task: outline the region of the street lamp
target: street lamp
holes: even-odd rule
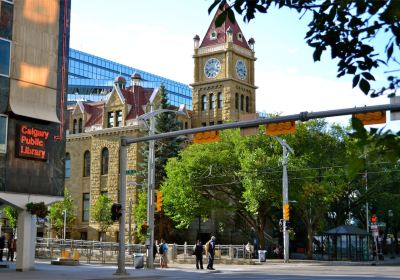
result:
[[[288,197],[288,181],[287,172],[288,154],[288,150],[293,154],[294,152],[292,148],[286,143],[286,141],[278,137],[274,137],[279,141],[283,149],[283,170],[282,185],[283,207],[285,210],[285,205],[288,205],[289,202]],[[287,224],[288,220],[287,221],[284,217],[283,226],[283,230],[284,252],[284,262],[288,264],[289,258],[289,236]]]
[[[148,268],[154,268],[154,261],[152,252],[154,244],[154,201],[155,179],[155,150],[154,148],[155,144],[155,140],[150,140],[149,143],[148,166],[148,182],[147,205],[147,221],[149,226],[148,241],[148,260],[147,264]],[[156,122],[155,117],[159,114],[169,112],[184,115],[185,112],[166,109],[162,109],[154,110],[154,106],[152,102],[150,112],[146,113],[142,115],[137,119],[142,120],[150,120],[150,124],[148,134],[152,137],[155,133],[155,124]]]

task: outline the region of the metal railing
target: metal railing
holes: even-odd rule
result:
[[[118,243],[114,242],[107,242],[64,239],[37,238],[35,256],[40,259],[48,259],[53,260],[66,257],[79,259],[80,261],[90,263],[116,264],[118,257]],[[249,259],[252,254],[246,251],[245,245],[216,245],[215,252],[215,259],[228,261]],[[168,260],[173,262],[194,260],[193,252],[194,248],[194,244],[189,244],[185,243],[184,245],[172,244],[168,244]],[[125,255],[127,262],[136,253],[140,253],[147,254],[147,249],[145,245],[139,244],[125,244]]]

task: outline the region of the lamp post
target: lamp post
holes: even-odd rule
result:
[[[152,252],[154,244],[154,202],[155,180],[155,140],[150,140],[149,143],[148,166],[148,182],[147,205],[147,211],[148,233],[148,260],[147,264],[148,268],[154,268],[154,261]],[[154,106],[152,102],[151,108],[149,113],[144,114],[137,119],[142,120],[150,120],[149,130],[148,132],[149,136],[153,136],[155,133],[155,122],[156,124],[155,116],[159,114],[169,112],[177,114],[184,114],[183,112],[166,109],[162,109],[154,110]]]
[[[279,141],[283,149],[283,166],[282,187],[283,207],[285,210],[285,205],[288,205],[289,202],[288,197],[288,179],[287,174],[288,152],[289,149],[289,152],[294,153],[293,149],[286,143],[286,141],[278,137],[274,137]],[[289,236],[287,224],[288,220],[287,221],[284,217],[283,224],[283,230],[284,252],[284,263],[288,263],[289,261]]]

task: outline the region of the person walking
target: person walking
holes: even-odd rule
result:
[[[161,239],[161,242],[159,246],[160,263],[160,267],[163,268],[168,268],[168,263],[167,254],[168,248],[167,244],[166,244],[164,239]]]
[[[3,251],[5,247],[5,237],[6,236],[2,235],[0,237],[0,262],[4,261],[3,260]]]
[[[154,264],[157,252],[157,243],[156,245],[157,241],[156,240],[153,244],[153,262]]]
[[[7,241],[8,252],[7,257],[7,261],[9,261],[13,262],[14,258],[14,253],[16,250],[16,239],[14,239],[13,235],[10,235]]]
[[[199,269],[203,269],[203,256],[204,248],[200,241],[201,240],[197,240],[196,245],[194,247],[194,251],[193,253],[196,257],[196,268]]]
[[[208,262],[207,269],[211,270],[215,270],[213,266],[215,253],[215,249],[216,237],[212,236],[209,242],[208,243],[207,249],[208,255]]]

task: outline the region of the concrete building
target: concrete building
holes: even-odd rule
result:
[[[18,250],[16,266],[17,270],[30,270],[34,264],[34,251],[36,232],[36,219],[27,209],[27,204],[43,202],[47,205],[62,198],[64,190],[64,158],[65,154],[64,105],[64,93],[67,87],[67,75],[69,35],[70,0],[45,0],[41,1],[23,0],[1,0],[0,5],[0,209],[6,205],[14,206],[18,211],[17,246]]]

